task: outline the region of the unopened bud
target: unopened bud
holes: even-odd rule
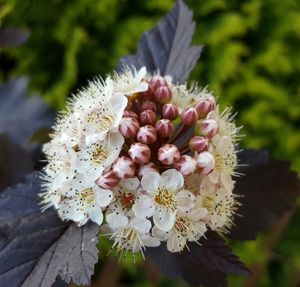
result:
[[[157,135],[163,138],[171,136],[174,130],[174,127],[171,121],[167,119],[161,119],[156,123],[155,128],[157,132]]]
[[[173,120],[177,118],[178,114],[178,109],[174,104],[170,103],[163,105],[162,110],[162,117],[166,119]]]
[[[189,175],[195,172],[197,165],[197,163],[195,159],[190,156],[186,155],[182,155],[177,162],[176,160],[174,164],[175,169],[185,176]]]
[[[207,120],[202,120],[198,122],[196,129],[196,133],[200,135],[206,136],[210,138],[217,134],[218,130],[218,123],[213,119],[205,119]]]
[[[153,89],[154,93],[159,87],[162,87],[167,86],[167,82],[164,77],[160,76],[161,75],[157,75],[153,77],[149,80],[149,86]]]
[[[150,162],[146,163],[148,164],[142,164],[139,168],[138,172],[138,176],[141,178],[145,175],[151,172],[158,172],[158,171],[154,163]]]
[[[188,125],[186,126],[191,126],[195,124],[198,119],[198,114],[196,108],[192,107],[190,107],[185,109],[184,109],[181,115],[181,117],[183,124]]]
[[[142,125],[154,125],[156,117],[156,115],[154,111],[152,110],[146,110],[142,112],[139,117],[139,120]]]
[[[155,92],[155,97],[156,101],[162,104],[165,104],[171,101],[172,97],[172,92],[168,86],[163,86],[158,88],[157,88]]]
[[[133,161],[128,157],[124,156],[120,156],[115,162],[113,166],[113,170],[117,177],[118,176],[120,178],[124,178],[133,177],[135,173],[135,165]]]
[[[213,170],[215,167],[215,161],[214,157],[210,152],[206,151],[199,153],[196,159],[197,163],[197,165],[199,168],[202,174],[206,175],[213,171]]]
[[[123,117],[119,125],[119,130],[122,135],[126,138],[135,138],[135,137],[140,126],[139,125],[138,121],[133,117]]]
[[[138,119],[138,115],[135,113],[131,111],[125,110],[123,114],[123,117],[129,117],[133,118]]]
[[[105,189],[111,189],[115,187],[119,184],[120,178],[112,171],[114,170],[109,170],[111,171],[104,172],[97,181],[97,184],[101,187]]]
[[[140,164],[144,164],[148,162],[149,162],[151,156],[151,152],[150,148],[146,145],[141,143],[135,143],[131,145],[129,150],[128,153],[133,162]]]
[[[141,107],[141,111],[147,110],[151,110],[155,112],[157,111],[157,106],[155,102],[154,101],[146,100],[147,101],[143,101]]]
[[[199,153],[208,149],[209,142],[208,138],[206,138],[202,136],[193,136],[189,142],[189,146],[192,151],[197,151]]]
[[[145,125],[147,126],[140,127],[140,128],[137,133],[137,140],[142,143],[148,145],[146,144],[151,144],[155,142],[157,140],[157,136],[156,131],[154,127],[150,125]]]
[[[200,119],[201,118],[205,118],[208,114],[210,112],[216,109],[216,103],[214,97],[213,98],[212,96],[208,98],[199,102],[195,105],[195,107],[198,113]]]
[[[172,164],[180,158],[180,153],[176,146],[171,144],[167,144],[159,148],[158,153],[158,160],[162,162],[162,163],[166,165],[170,165]]]

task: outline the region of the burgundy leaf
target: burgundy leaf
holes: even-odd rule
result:
[[[232,229],[229,238],[235,240],[254,240],[259,232],[268,231],[274,222],[282,217],[283,214],[295,206],[297,197],[300,195],[300,182],[296,173],[290,171],[289,162],[278,160],[273,160],[269,158],[267,152],[256,150],[246,150],[240,153],[240,157],[241,163],[247,165],[240,168],[240,171],[246,175],[238,178],[234,192],[242,197],[238,198],[242,204],[238,212],[242,216],[237,216],[235,220],[235,225]]]
[[[120,70],[124,65],[133,66],[138,69],[144,66],[146,66],[148,72],[153,73],[159,70],[162,75],[172,75],[174,82],[184,82],[188,77],[190,73],[196,64],[202,50],[202,46],[191,46],[190,47],[195,28],[195,24],[193,21],[193,12],[180,0],[178,0],[172,10],[166,15],[164,19],[151,30],[142,35],[136,54],[121,58],[118,68]]]

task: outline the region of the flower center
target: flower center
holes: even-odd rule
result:
[[[94,111],[89,114],[86,119],[87,123],[91,124],[95,124],[97,125],[96,127],[99,132],[107,130],[111,128],[113,124],[115,117],[115,116],[107,111],[103,110],[105,111]]]
[[[81,197],[87,204],[91,204],[95,203],[95,193],[93,189],[91,188],[88,188],[84,189],[81,193]]]
[[[135,201],[135,195],[133,193],[129,193],[129,192],[127,193],[123,193],[120,197],[120,201],[122,208],[130,209],[134,203]]]
[[[154,199],[157,204],[165,207],[169,210],[173,212],[177,209],[177,200],[175,196],[170,190],[163,188],[159,188],[158,191],[155,196]]]
[[[189,223],[187,219],[183,218],[178,218],[180,219],[177,219],[174,226],[176,230],[182,234],[183,236],[187,236],[187,234],[189,227]]]
[[[96,164],[100,164],[107,160],[109,154],[109,150],[103,146],[99,145],[95,145],[95,146],[92,152],[92,159]]]

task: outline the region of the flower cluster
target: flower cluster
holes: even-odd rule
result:
[[[213,95],[205,89],[173,84],[171,78],[158,75],[148,76],[144,67],[139,72],[134,69],[125,69],[122,73],[109,76],[104,80],[98,79],[90,83],[88,87],[80,91],[70,102],[67,109],[58,119],[50,142],[43,147],[49,163],[44,170],[44,185],[45,191],[42,196],[45,209],[54,205],[62,219],[75,221],[80,225],[85,224],[89,219],[108,228],[110,236],[119,252],[128,251],[143,251],[145,247],[157,246],[164,240],[169,252],[178,252],[184,249],[188,241],[198,241],[208,229],[225,232],[231,227],[238,203],[233,192],[235,170],[237,163],[235,144],[238,139],[238,130],[228,109],[221,113]]]

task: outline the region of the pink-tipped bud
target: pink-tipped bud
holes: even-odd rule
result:
[[[150,162],[146,164],[142,164],[139,168],[138,172],[138,176],[141,178],[146,174],[150,173],[151,172],[158,172],[158,169],[156,167],[154,163]]]
[[[176,146],[171,144],[167,144],[159,148],[158,153],[158,160],[164,164],[165,165],[170,165],[172,164],[180,158],[180,153]]]
[[[182,121],[185,125],[190,126],[194,125],[198,119],[198,114],[196,108],[192,107],[190,107],[183,110],[181,116]]]
[[[138,115],[135,113],[131,111],[125,110],[123,114],[123,117],[129,117],[133,118],[138,119]]]
[[[213,171],[213,170],[215,167],[215,161],[214,157],[210,152],[206,151],[199,153],[196,159],[197,163],[197,165],[199,168],[202,174],[206,175]]]
[[[199,102],[195,105],[195,107],[198,113],[200,119],[201,118],[205,118],[208,114],[210,112],[216,109],[216,103],[214,97],[210,97],[206,99]]]
[[[199,121],[196,128],[196,133],[200,135],[202,135],[208,137],[212,137],[217,134],[218,130],[218,123],[213,119],[208,119],[200,121]]]
[[[156,115],[154,111],[152,110],[146,110],[142,112],[139,117],[139,120],[142,125],[154,125],[156,119]]]
[[[155,93],[155,97],[156,101],[162,104],[165,104],[170,102],[172,98],[172,92],[168,86],[164,86],[156,89]]]
[[[128,157],[124,156],[120,156],[115,162],[113,166],[113,171],[116,175],[116,176],[120,178],[124,178],[133,177],[135,173],[135,165],[133,161]]]
[[[137,133],[137,140],[142,143],[148,145],[146,144],[151,144],[155,142],[157,140],[157,136],[156,131],[154,127],[150,125],[145,125],[147,126],[140,127],[140,128]]]
[[[104,172],[97,181],[97,184],[101,187],[105,189],[111,189],[115,187],[119,184],[120,178],[112,171],[114,170],[109,170],[111,171]]]
[[[155,113],[157,110],[157,106],[155,102],[154,101],[146,100],[147,101],[143,101],[141,107],[141,111],[150,110],[154,111]]]
[[[167,119],[161,119],[156,123],[155,127],[158,136],[163,138],[171,136],[174,131],[174,127],[171,121]]]
[[[119,130],[122,135],[126,138],[135,138],[136,135],[138,130],[140,127],[138,122],[135,118],[131,117],[123,117],[119,125]]]
[[[208,149],[209,142],[208,138],[207,138],[200,136],[193,136],[189,142],[189,146],[192,151],[197,151],[199,153]]]
[[[141,143],[135,143],[131,145],[129,150],[128,153],[133,162],[140,164],[144,164],[148,162],[149,162],[151,156],[151,152],[150,148],[146,145]]]
[[[164,77],[160,76],[161,75],[157,75],[153,77],[149,80],[149,86],[153,89],[154,93],[159,87],[162,87],[167,86],[167,82]]]
[[[177,118],[178,114],[178,109],[174,104],[170,103],[163,105],[162,110],[162,117],[166,119],[173,120]]]
[[[185,176],[189,175],[195,172],[197,165],[197,163],[195,159],[190,156],[186,155],[182,155],[179,159],[179,160],[174,163],[174,165],[175,169]]]
[[[139,94],[141,98],[141,99],[148,100],[154,99],[154,95],[155,91],[151,85],[150,82],[150,80],[147,80],[148,85],[148,89],[146,91],[142,92],[139,93]]]

